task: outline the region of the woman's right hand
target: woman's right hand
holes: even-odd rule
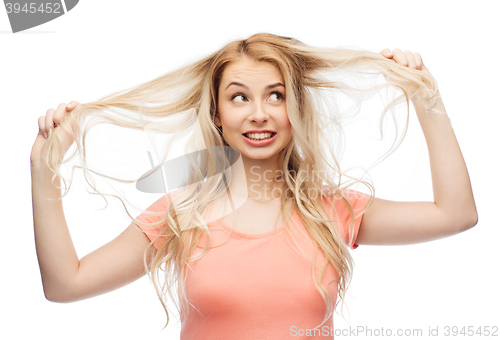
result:
[[[48,109],[45,116],[40,116],[38,120],[39,132],[32,148],[30,159],[31,162],[40,161],[45,151],[46,142],[49,135],[50,130],[57,127],[63,119],[64,116],[74,110],[80,103],[76,101],[71,101],[69,104],[61,103],[56,110],[52,108]],[[60,132],[63,143],[63,154],[70,148],[74,141],[71,135],[64,130],[62,128]]]
[[[42,116],[38,119],[39,131],[31,152],[31,166],[33,216],[35,244],[45,297],[50,301],[59,302],[73,302],[88,298],[111,291],[128,284],[147,274],[143,261],[143,256],[147,250],[147,263],[150,268],[156,247],[149,247],[150,241],[147,235],[136,225],[132,224],[113,240],[80,259],[75,249],[65,217],[61,196],[61,178],[57,177],[52,181],[52,173],[42,163],[48,144],[44,134],[56,127],[57,137],[61,137],[63,151],[67,151],[74,142],[72,136],[62,128],[57,126],[63,123],[64,127],[68,126],[69,131],[74,131],[75,126],[66,123],[71,116],[65,116],[73,113],[74,116],[82,106],[77,101],[72,101],[70,107],[63,103],[58,106],[56,110],[52,109],[47,110],[46,116]]]

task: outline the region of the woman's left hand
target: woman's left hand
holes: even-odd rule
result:
[[[397,63],[403,66],[406,66],[419,71],[423,72],[432,77],[432,75],[424,64],[420,55],[418,52],[412,52],[408,50],[403,52],[397,48],[392,51],[386,48],[380,52],[383,56],[389,59],[393,59]],[[406,90],[409,84],[403,84],[395,82]]]

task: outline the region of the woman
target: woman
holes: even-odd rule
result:
[[[84,299],[115,289],[149,273],[169,319],[165,298],[168,293],[181,313],[183,339],[287,338],[300,336],[333,337],[333,313],[338,297],[343,301],[352,273],[352,259],[348,249],[363,244],[406,244],[430,241],[467,230],[477,223],[477,213],[466,167],[434,80],[418,53],[383,50],[381,54],[364,51],[313,48],[294,39],[268,34],[256,34],[247,39],[230,43],[210,56],[123,93],[116,93],[93,103],[62,105],[39,118],[39,132],[31,153],[35,238],[45,295],[51,301],[66,302]],[[57,199],[61,193],[51,182],[60,186],[59,167],[66,152],[76,139],[79,150],[84,148],[87,126],[82,133],[81,127],[87,118],[103,118],[116,125],[134,129],[156,129],[162,132],[182,131],[197,122],[201,134],[193,134],[185,154],[207,147],[184,179],[184,185],[155,202],[112,242],[78,260],[65,222],[61,203],[46,201],[45,197]],[[375,197],[372,185],[348,175],[341,170],[328,139],[331,134],[340,135],[340,113],[328,105],[328,95],[339,91],[353,96],[365,93],[371,94],[387,86],[398,87],[404,93],[386,106],[385,112],[403,100],[412,101],[428,144],[435,202],[392,202]],[[377,70],[389,83],[361,91],[337,80],[336,75],[349,71]],[[177,126],[150,125],[148,119],[176,116],[183,118]],[[368,185],[372,196],[348,188],[355,182]],[[112,108],[129,110],[127,115],[109,115],[101,111]]]

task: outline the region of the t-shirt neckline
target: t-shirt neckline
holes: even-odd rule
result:
[[[267,232],[255,234],[244,233],[236,230],[230,227],[221,219],[219,219],[219,224],[225,229],[231,233],[231,234],[240,238],[251,239],[259,239],[274,236],[284,231],[285,230],[285,226],[298,216],[296,209],[295,209],[291,216],[289,220],[273,230]]]

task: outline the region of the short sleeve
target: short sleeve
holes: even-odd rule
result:
[[[167,212],[168,205],[171,199],[175,198],[180,192],[175,191],[165,196],[163,196],[157,200],[146,209],[146,211],[156,212],[158,214],[153,214],[143,213],[136,217],[137,220],[142,223],[154,223],[159,221],[163,219]],[[162,230],[165,226],[165,224],[161,224],[155,227],[142,225],[140,224],[137,226],[141,229],[151,242],[160,234]],[[163,244],[163,239],[161,238],[154,243],[155,248],[159,250]]]
[[[349,244],[349,228],[351,221],[351,219],[348,208],[342,199],[336,195],[328,200],[325,199],[325,206],[327,213],[331,211],[331,203],[333,202],[335,208],[332,212],[333,214],[332,219],[338,222],[339,231],[345,242],[351,249],[355,249],[359,246],[356,242],[357,237],[366,206],[371,198],[371,195],[350,189],[346,189],[342,191],[342,193],[350,203],[353,209],[355,220],[353,240],[353,244]]]
[[[168,206],[168,202],[166,196],[162,196],[162,197],[149,206],[146,210],[152,212],[163,213],[162,215],[158,214],[151,214],[143,213],[136,217],[136,221],[137,220],[142,223],[152,223],[157,222],[164,218]],[[152,242],[159,233],[160,235],[161,229],[166,225],[162,224],[155,227],[138,224],[137,226],[143,231],[150,241]],[[154,244],[156,249],[160,249],[163,243],[161,239]]]

